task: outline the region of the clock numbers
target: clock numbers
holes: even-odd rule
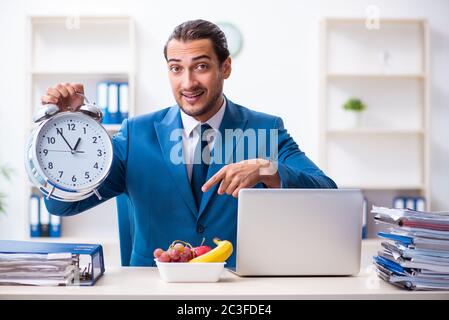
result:
[[[38,150],[38,155],[41,167],[45,170],[46,176],[62,186],[72,189],[76,188],[89,187],[92,183],[96,183],[100,178],[104,176],[104,164],[109,162],[113,154],[107,146],[108,139],[107,135],[103,135],[101,131],[96,130],[95,127],[90,125],[89,121],[79,121],[75,119],[67,119],[51,122],[49,122],[49,128],[44,131],[40,137],[40,145]]]

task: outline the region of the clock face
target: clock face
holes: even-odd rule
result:
[[[107,175],[112,161],[112,148],[111,141],[106,131],[93,119],[85,115],[78,113],[68,113],[59,114],[46,122],[40,130],[36,140],[36,155],[41,170],[51,182],[61,187],[72,190],[78,190],[87,189],[93,187]]]

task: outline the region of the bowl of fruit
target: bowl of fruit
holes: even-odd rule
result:
[[[202,245],[195,247],[185,241],[176,240],[171,244],[167,250],[159,248],[154,251],[154,257],[161,279],[166,282],[218,282],[227,260],[231,255],[233,251],[233,247],[231,242],[226,240],[220,240],[216,238],[212,241],[216,244],[215,248]]]

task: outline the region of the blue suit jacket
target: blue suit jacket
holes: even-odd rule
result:
[[[52,214],[64,216],[74,215],[93,207],[113,197],[126,193],[134,208],[134,236],[130,265],[135,266],[154,266],[153,254],[154,248],[166,248],[175,240],[187,241],[194,246],[200,245],[204,236],[207,245],[214,246],[212,239],[216,237],[229,240],[236,246],[237,214],[237,200],[230,195],[217,195],[218,184],[203,195],[200,208],[196,207],[185,165],[173,163],[169,157],[173,149],[180,145],[181,137],[176,141],[171,141],[170,136],[175,130],[182,128],[179,106],[175,106],[152,113],[140,116],[124,121],[119,133],[113,137],[114,156],[110,174],[98,190],[103,197],[101,201],[95,196],[73,203],[66,203],[54,200],[46,200],[46,206]],[[319,169],[300,149],[284,128],[282,120],[277,117],[253,111],[228,101],[220,129],[221,136],[225,138],[225,129],[278,129],[278,157],[277,162],[282,188],[337,188],[336,184]],[[224,164],[214,163],[209,166],[208,178],[217,172]],[[244,144],[246,139],[233,139],[232,149],[236,150],[240,142]],[[235,267],[235,251],[227,262],[227,266]],[[253,158],[244,146],[245,157]],[[261,183],[254,187],[264,187]]]

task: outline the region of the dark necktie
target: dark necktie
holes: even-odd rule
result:
[[[191,184],[192,190],[197,206],[198,210],[199,210],[203,193],[201,190],[201,188],[206,181],[209,166],[210,158],[210,150],[208,146],[208,140],[203,140],[203,133],[212,128],[207,123],[200,125],[200,136],[197,144],[195,149],[193,165],[192,166],[192,171]]]

